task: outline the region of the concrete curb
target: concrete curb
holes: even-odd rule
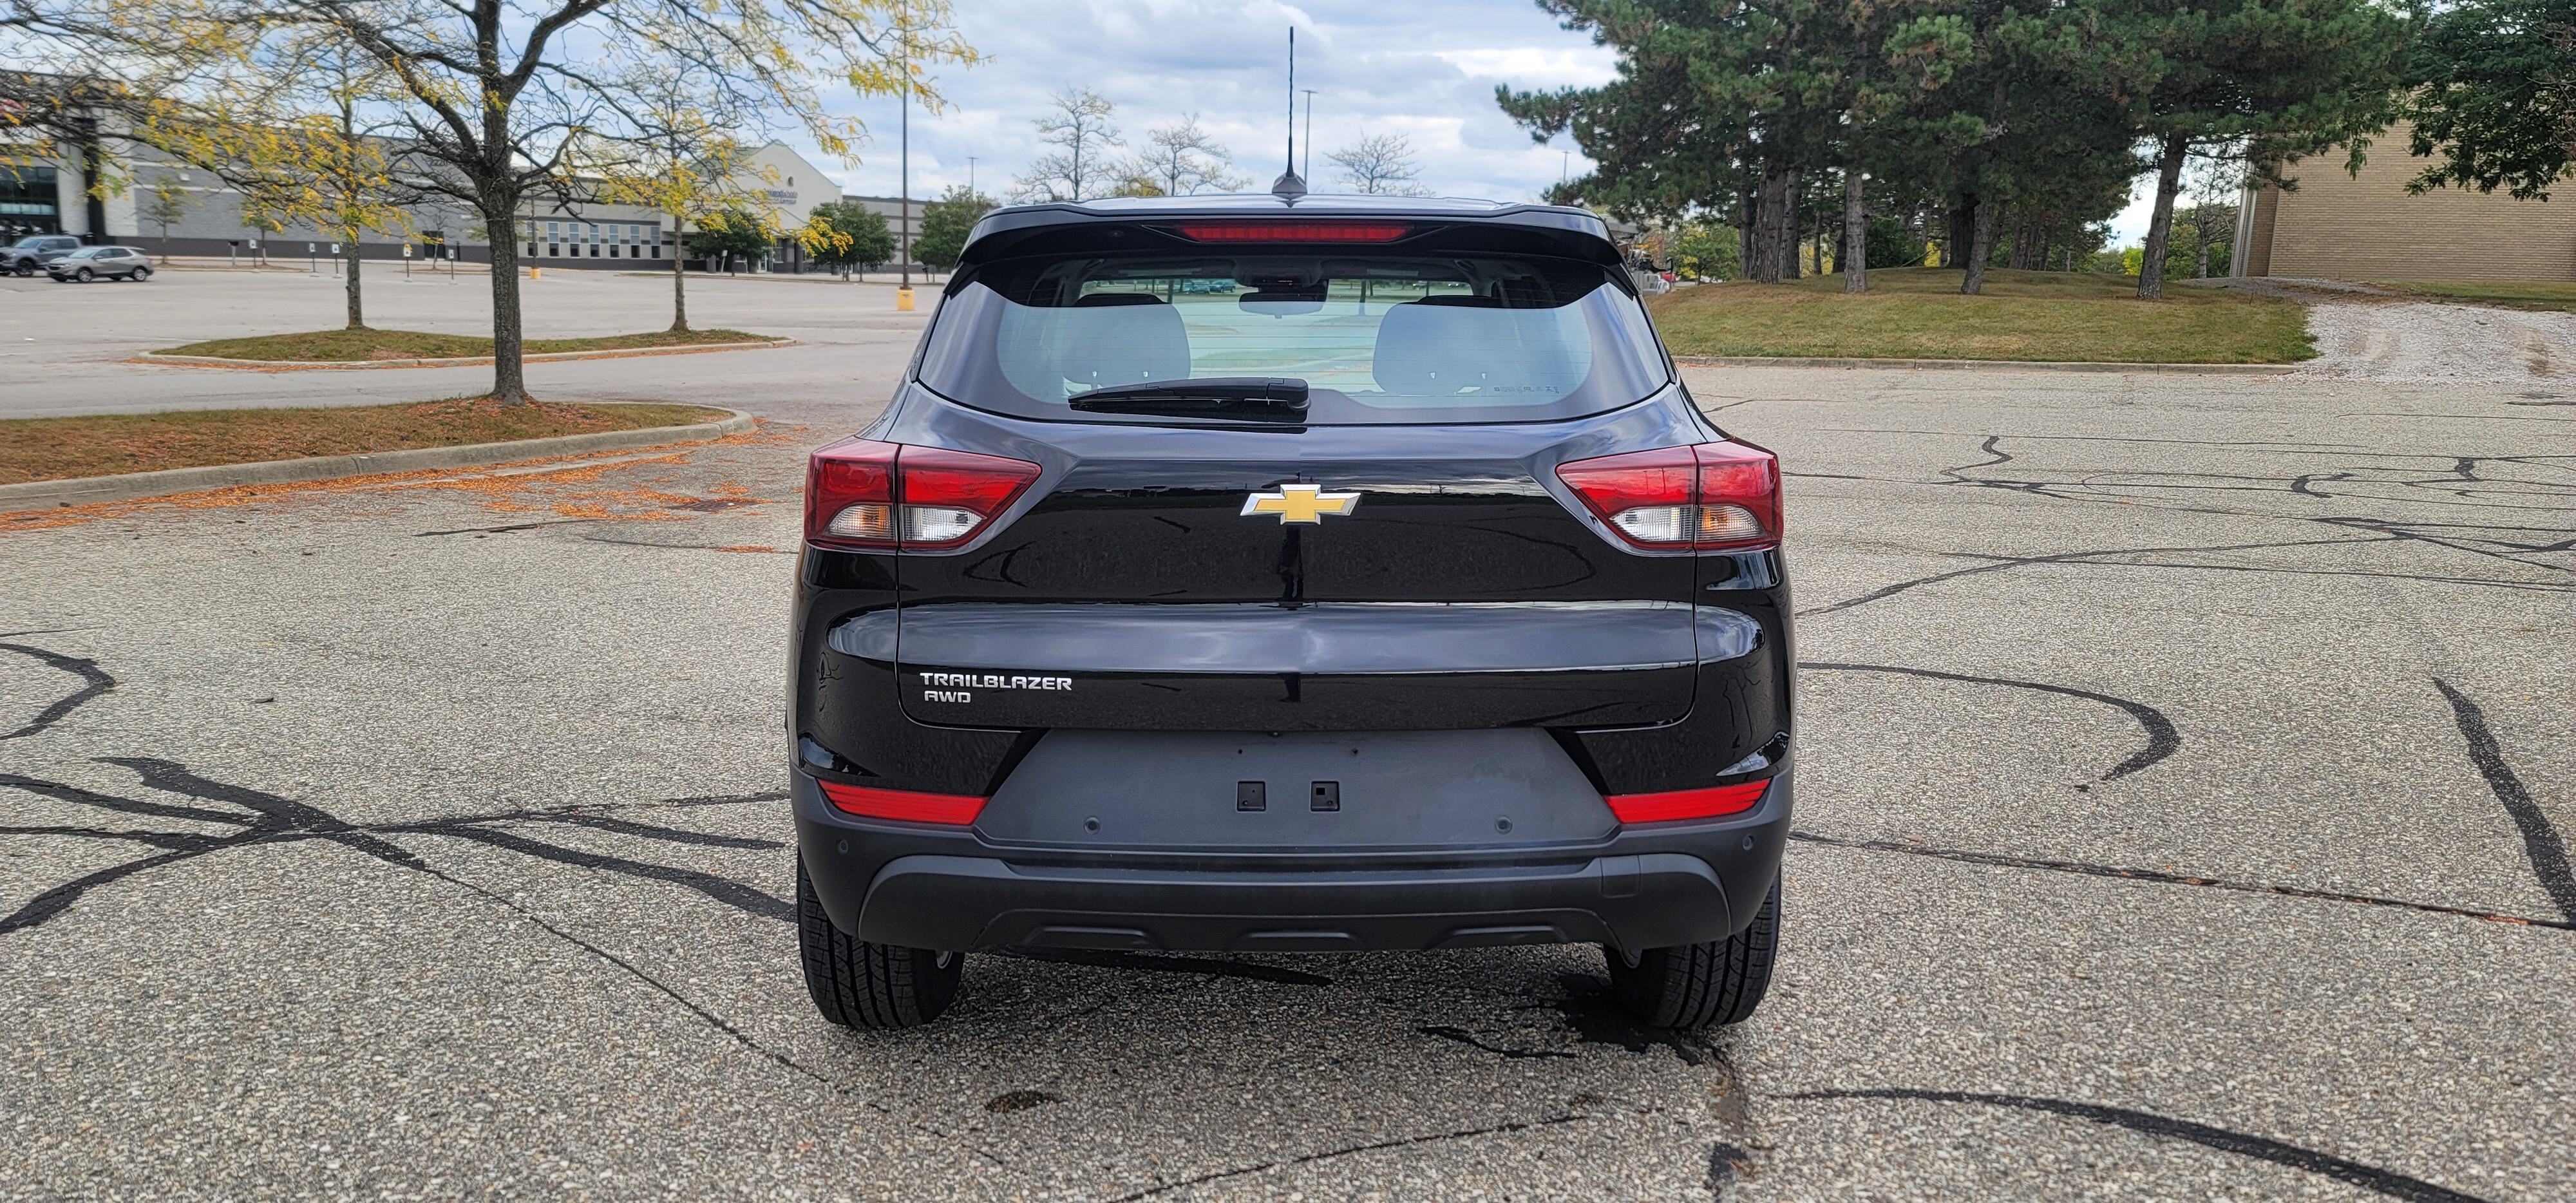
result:
[[[2260,376],[2281,374],[2298,368],[2298,364],[2222,364],[1910,359],[1699,356],[1681,355],[1673,358],[1684,366],[1718,366],[1907,370],[1986,370],[2103,373],[2144,373]]]
[[[376,361],[274,361],[174,355],[146,352],[127,358],[128,363],[273,371],[318,370],[370,370],[492,365],[494,357],[404,359]],[[787,339],[770,342],[713,344],[650,348],[610,349],[523,355],[523,362],[548,362],[589,359],[635,357],[791,347],[804,345],[799,340]]]
[[[488,465],[596,452],[708,441],[753,430],[754,418],[744,411],[728,410],[732,417],[712,423],[591,433],[518,441],[176,469],[109,476],[0,485],[0,513],[120,501],[249,485],[297,483],[337,478]]]

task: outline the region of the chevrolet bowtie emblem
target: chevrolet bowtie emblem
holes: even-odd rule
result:
[[[1282,524],[1319,524],[1322,515],[1349,515],[1361,496],[1356,492],[1323,492],[1320,486],[1312,484],[1286,484],[1275,492],[1256,492],[1249,494],[1240,515],[1277,514]]]

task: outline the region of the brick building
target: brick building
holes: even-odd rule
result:
[[[2514,200],[2505,190],[2489,193],[2450,187],[2410,195],[2403,186],[2428,163],[2407,153],[2409,130],[2402,122],[2374,141],[2359,177],[2347,173],[2340,149],[2305,160],[2295,166],[2296,189],[2265,188],[2251,193],[2240,209],[2235,275],[2356,280],[2576,280],[2576,183],[2546,202]]]

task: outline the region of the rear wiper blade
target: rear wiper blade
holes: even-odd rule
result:
[[[1202,417],[1265,421],[1303,421],[1309,406],[1309,385],[1301,378],[1206,378],[1103,387],[1073,396],[1068,403],[1075,411]]]

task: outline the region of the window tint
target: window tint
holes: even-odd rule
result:
[[[1100,387],[1222,377],[1295,378],[1309,384],[1312,424],[1522,421],[1576,416],[1634,403],[1669,383],[1664,361],[1642,308],[1596,264],[1534,259],[1326,255],[1190,258],[1065,258],[1001,261],[954,288],[937,315],[919,374],[924,385],[962,403],[1028,416],[1070,418],[1069,398]],[[1085,413],[1083,420],[1134,420]]]

